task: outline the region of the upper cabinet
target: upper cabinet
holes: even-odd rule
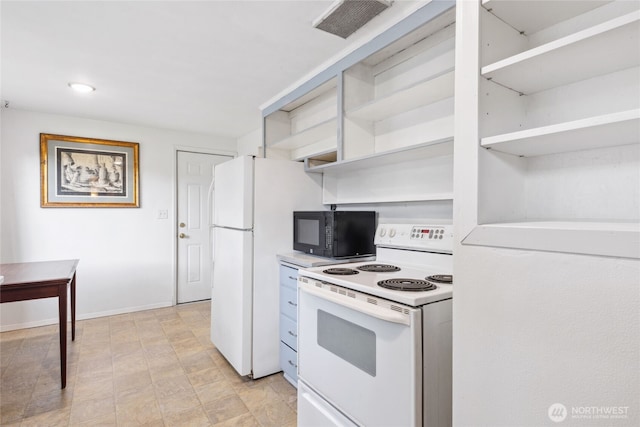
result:
[[[439,0],[431,2],[347,56],[280,100],[263,110],[265,150],[283,149],[292,161],[305,161],[307,171],[324,174],[324,204],[441,200],[453,200],[453,115],[455,44],[455,2]]]
[[[640,258],[640,3],[627,1],[536,1],[484,0],[480,9],[478,37],[479,55],[478,125],[479,129],[478,174],[478,226],[464,239],[467,244]]]

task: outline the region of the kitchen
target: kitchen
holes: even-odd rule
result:
[[[505,227],[477,225],[525,222],[518,210],[531,209],[533,217],[572,219],[582,212],[584,216],[609,221],[632,220],[637,228],[638,204],[637,118],[634,145],[603,155],[588,150],[582,159],[561,155],[528,158],[513,161],[494,150],[480,150],[474,141],[491,134],[485,127],[499,128],[501,123],[480,123],[476,106],[479,82],[470,77],[477,74],[478,15],[482,12],[463,2],[455,22],[468,22],[467,26],[456,25],[456,75],[455,132],[453,182],[435,181],[431,172],[408,168],[413,175],[392,185],[393,166],[380,161],[368,179],[388,188],[387,201],[362,202],[351,188],[364,180],[357,170],[327,172],[338,207],[346,200],[345,209],[375,209],[383,222],[421,218],[454,219],[454,270],[456,295],[453,301],[453,416],[455,425],[548,424],[547,411],[551,404],[562,403],[571,411],[571,407],[629,406],[629,419],[619,425],[633,424],[638,415],[638,403],[627,398],[638,394],[638,379],[631,368],[638,360],[638,257],[598,252],[593,246],[615,246],[637,237],[638,232],[611,231],[593,226],[593,238],[570,244],[577,231],[544,229],[536,236],[517,226],[511,231],[529,247],[509,250]],[[90,296],[79,291],[79,316],[103,316],[170,306],[174,293],[174,225],[156,218],[157,211],[173,206],[174,177],[165,171],[173,169],[175,146],[254,154],[262,144],[260,131],[236,138],[180,132],[70,116],[18,109],[18,100],[7,97],[13,105],[2,109],[2,262],[81,257],[81,280],[94,286]],[[39,194],[37,136],[42,131],[74,135],[88,135],[142,143],[142,208],[137,210],[40,209],[37,200]],[[560,104],[554,113],[568,121],[637,107],[637,99],[624,93],[637,93],[637,81],[620,73],[610,76],[629,83],[606,94],[611,85],[606,79],[591,80],[598,96],[608,100],[597,106],[579,100],[580,87],[568,85],[562,92],[542,91],[537,107],[551,99]],[[2,325],[39,326],[56,316],[53,306],[41,300],[16,309],[2,305]],[[416,182],[435,183],[423,192],[431,194],[452,192],[456,200],[424,200],[425,196],[414,189]],[[576,98],[569,114],[557,98],[564,93]],[[569,241],[568,248],[544,247],[545,239],[560,242]],[[553,206],[543,204],[545,193],[556,201]],[[398,2],[383,13],[391,13],[404,2]],[[563,170],[557,164],[573,164],[572,170]],[[527,184],[527,200],[518,199]],[[609,18],[623,15],[608,11]],[[499,129],[492,134],[516,131]],[[499,103],[507,96],[496,94]],[[483,12],[483,22],[492,18]]]

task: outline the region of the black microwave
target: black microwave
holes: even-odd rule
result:
[[[376,254],[374,242],[376,227],[376,217],[374,211],[294,211],[293,216],[293,237],[293,249],[299,251],[319,256],[333,258],[345,258],[371,256]]]

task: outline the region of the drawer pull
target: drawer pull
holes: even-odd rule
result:
[[[297,278],[292,276],[288,276],[288,278],[292,280],[297,281]]]
[[[295,332],[289,331],[288,330],[289,335],[290,335],[297,338],[297,334],[293,333]]]
[[[295,307],[297,307],[297,303],[294,302],[289,300],[288,303],[289,304]]]
[[[292,366],[296,368],[297,368],[297,364],[296,364],[290,360],[288,360],[288,363]]]

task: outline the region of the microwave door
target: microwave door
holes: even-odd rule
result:
[[[327,243],[326,220],[323,212],[294,212],[294,240],[293,245],[295,250],[301,251],[307,253],[320,256],[333,256]]]

